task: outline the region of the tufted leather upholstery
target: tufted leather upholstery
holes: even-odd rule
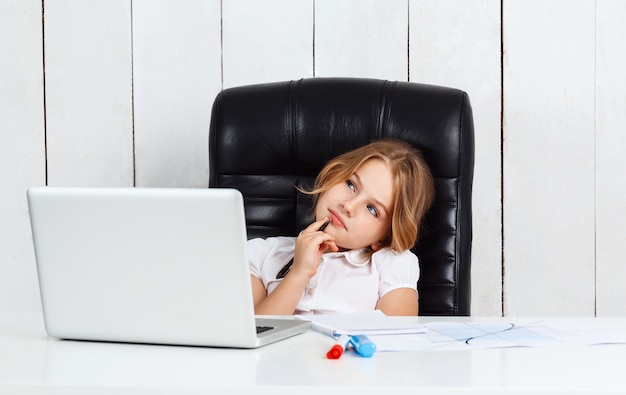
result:
[[[413,83],[351,78],[312,78],[303,80],[244,86],[222,90],[213,104],[209,141],[210,187],[230,187],[239,189],[244,197],[249,237],[294,236],[310,221],[311,197],[297,192],[293,185],[311,186],[318,172],[327,160],[339,154],[383,137],[394,137],[408,141],[422,151],[435,177],[436,201],[424,221],[422,235],[413,250],[419,256],[421,275],[418,284],[421,315],[470,315],[470,263],[472,232],[471,200],[474,162],[474,132],[471,106],[466,92],[450,88]]]

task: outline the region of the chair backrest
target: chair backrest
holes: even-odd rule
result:
[[[225,89],[217,97],[213,105],[209,137],[210,187],[229,187],[239,189],[244,197],[248,232],[248,237],[295,236],[311,221],[312,198],[295,190],[296,185],[311,186],[318,172],[328,160],[342,153],[381,138],[392,137],[407,141],[422,151],[435,178],[436,200],[423,222],[421,236],[412,250],[419,258],[421,275],[418,282],[420,315],[470,315],[470,277],[472,226],[471,202],[474,160],[474,131],[471,105],[465,92],[456,89],[415,83],[353,78],[311,78],[302,80],[253,85]]]

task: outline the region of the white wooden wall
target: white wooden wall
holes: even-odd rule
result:
[[[626,2],[617,0],[348,0],[4,0],[0,4],[0,311],[38,311],[40,306],[24,190],[31,185],[82,185],[207,187],[207,135],[212,99],[223,88],[245,84],[311,77],[340,76],[369,77],[453,86],[469,92],[474,111],[476,135],[476,160],[474,190],[473,315],[544,315],[605,316],[626,314],[626,266],[622,261],[626,253],[626,164],[621,151],[626,147],[626,46]]]
[[[626,289],[622,285],[626,279],[626,228],[622,225],[626,220],[626,159],[622,153],[626,145],[626,80],[623,74],[626,64],[626,24],[626,2],[618,0],[535,0],[531,1],[505,1],[503,9],[504,45],[504,135],[503,199],[504,249],[504,313],[519,315],[566,315],[591,316],[622,315],[626,313]]]

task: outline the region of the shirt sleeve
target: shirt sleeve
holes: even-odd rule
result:
[[[294,245],[295,238],[279,237],[269,237],[266,239],[257,238],[249,240],[247,244],[250,269],[250,273],[261,280],[268,291],[270,291],[269,284],[276,281],[276,275],[278,272],[293,255]]]
[[[250,270],[251,274],[260,279],[262,279],[262,273],[263,263],[270,249],[270,247],[267,241],[263,239],[258,238],[248,240],[247,244],[248,252],[248,257],[250,266]]]
[[[375,252],[372,256],[372,263],[376,268],[380,276],[379,287],[379,299],[390,291],[401,288],[409,288],[417,291],[417,283],[420,274],[418,258],[409,250],[399,253],[395,252],[388,248]]]

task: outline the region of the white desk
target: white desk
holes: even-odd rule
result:
[[[610,345],[555,348],[521,348],[387,353],[381,352],[368,359],[349,352],[338,360],[327,360],[324,354],[333,343],[332,339],[312,331],[256,350],[237,350],[185,347],[63,341],[48,339],[45,334],[41,314],[2,314],[0,318],[0,394],[198,394],[202,393],[319,394],[388,394],[392,393],[449,394],[467,392],[486,394],[509,392],[518,394],[540,390],[567,393],[578,391],[585,393],[626,393],[626,345]],[[587,320],[605,327],[626,330],[626,319],[596,319]]]

